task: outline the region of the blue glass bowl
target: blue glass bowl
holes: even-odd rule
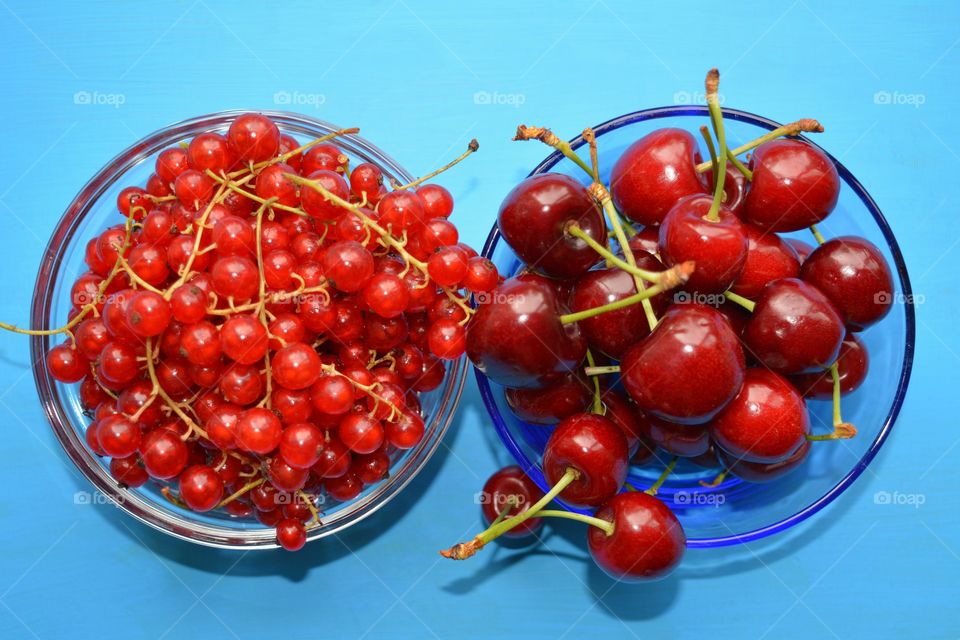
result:
[[[135,490],[119,485],[109,472],[108,460],[93,455],[85,443],[84,432],[90,421],[79,401],[78,386],[55,382],[43,364],[43,353],[62,339],[35,335],[30,341],[37,391],[56,437],[71,460],[96,489],[97,493],[78,493],[74,500],[108,499],[124,511],[143,522],[170,535],[207,546],[248,550],[276,548],[275,530],[251,518],[234,518],[221,509],[201,514],[175,506],[161,495],[159,483],[150,482]],[[115,201],[122,187],[145,184],[159,152],[204,132],[224,132],[241,111],[225,111],[180,122],[148,135],[115,157],[84,186],[67,209],[52,234],[37,276],[30,323],[35,329],[62,326],[71,307],[70,284],[85,270],[84,247],[89,239],[120,220]],[[416,448],[392,454],[389,478],[368,487],[355,499],[342,503],[329,500],[320,505],[321,523],[307,532],[310,541],[342,530],[373,514],[401,491],[418,474],[437,449],[455,413],[466,378],[465,359],[448,363],[444,380],[437,389],[420,395],[426,433]],[[380,167],[387,178],[409,183],[413,177],[386,154],[358,135],[348,135],[337,138],[337,145],[350,159],[351,165],[368,161]],[[341,128],[300,114],[281,112],[262,112],[274,119],[281,131],[302,143],[333,132]]]
[[[687,533],[689,548],[717,547],[756,540],[791,527],[818,512],[847,489],[868,466],[888,436],[900,410],[907,388],[914,356],[915,322],[912,293],[904,260],[893,233],[876,203],[848,169],[831,156],[843,181],[837,209],[819,226],[826,237],[851,234],[865,237],[880,248],[895,274],[892,310],[883,321],[861,334],[871,356],[870,371],[862,387],[843,399],[843,416],[860,430],[853,440],[813,443],[809,457],[802,466],[776,482],[754,485],[732,477],[713,489],[702,487],[700,481],[713,479],[719,470],[706,470],[682,461],[659,494],[678,516]],[[598,139],[601,176],[606,184],[614,162],[631,143],[658,128],[677,127],[696,133],[697,128],[709,120],[705,106],[680,106],[643,110],[619,117],[594,127]],[[500,438],[517,461],[538,485],[547,488],[539,462],[551,428],[525,423],[513,415],[506,403],[503,389],[476,370],[481,395]],[[732,148],[781,125],[774,121],[742,111],[724,109],[728,143]],[[523,265],[493,226],[483,252],[505,276],[515,274]],[[557,151],[546,158],[530,175],[559,171],[587,183],[585,174]],[[656,462],[631,469],[628,482],[637,487],[650,486],[664,467]],[[830,402],[809,401],[814,431],[828,432],[832,422]],[[813,244],[809,231],[787,235]],[[585,144],[580,136],[570,142],[575,149]]]

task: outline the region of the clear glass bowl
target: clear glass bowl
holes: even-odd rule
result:
[[[914,355],[915,321],[912,294],[904,260],[893,233],[875,202],[852,174],[832,156],[843,183],[837,208],[819,227],[826,237],[850,234],[864,236],[880,248],[895,274],[893,309],[883,321],[860,334],[870,352],[870,371],[862,387],[843,399],[843,416],[860,430],[853,440],[814,443],[807,461],[801,467],[776,482],[754,485],[732,477],[715,488],[704,488],[698,481],[712,479],[718,473],[682,461],[659,494],[681,519],[691,548],[717,547],[752,541],[783,530],[817,513],[850,486],[867,467],[888,436],[901,407],[908,384]],[[699,125],[708,123],[708,111],[703,105],[646,109],[619,117],[596,126],[602,179],[609,184],[609,170],[627,146],[656,128],[677,127],[695,134]],[[547,488],[539,463],[551,428],[524,423],[513,415],[506,403],[503,389],[476,371],[481,397],[505,446],[538,485]],[[727,138],[732,148],[777,127],[779,123],[745,112],[724,108]],[[494,225],[483,252],[505,276],[515,273],[522,265]],[[587,183],[585,174],[557,151],[546,158],[531,173],[561,172]],[[832,422],[830,402],[809,402],[814,430],[827,433]],[[663,468],[655,463],[632,468],[628,482],[640,487],[649,486]],[[788,235],[814,243],[808,231]],[[574,148],[582,147],[585,141],[579,137],[570,142]]]
[[[115,199],[123,186],[144,185],[152,171],[157,153],[203,132],[225,132],[240,111],[225,111],[180,122],[150,134],[115,157],[78,192],[52,234],[37,276],[30,323],[35,329],[62,326],[70,309],[70,284],[85,270],[84,249],[87,240],[120,220]],[[31,349],[36,383],[41,401],[56,436],[72,461],[101,493],[138,520],[181,539],[221,548],[263,549],[276,547],[275,531],[250,518],[239,519],[220,512],[200,514],[174,506],[160,494],[158,485],[149,483],[137,489],[121,488],[109,473],[108,462],[92,454],[84,442],[84,431],[90,420],[82,410],[77,385],[64,385],[53,380],[42,364],[45,351],[61,337],[31,337]],[[443,383],[434,391],[420,395],[426,427],[424,438],[416,448],[395,454],[388,479],[367,488],[351,502],[323,504],[321,525],[309,531],[310,541],[340,531],[370,515],[399,493],[418,473],[434,453],[446,431],[458,405],[467,373],[463,359],[449,363]],[[359,136],[349,135],[339,138],[336,144],[350,157],[351,163],[371,162],[379,166],[387,177],[406,183],[414,178],[384,153]],[[303,142],[337,131],[339,127],[297,114],[282,112],[263,112],[277,123],[281,131]]]

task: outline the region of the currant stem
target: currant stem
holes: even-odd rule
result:
[[[469,143],[466,151],[452,161],[436,170],[425,175],[418,179],[404,185],[393,184],[394,190],[405,190],[419,185],[448,170],[462,161],[479,149],[479,144],[476,139],[472,139]]]
[[[590,366],[584,368],[584,374],[588,376],[596,376],[619,373],[621,369],[619,365],[600,366]]]
[[[552,489],[528,509],[504,521],[489,527],[468,543],[460,543],[439,553],[444,557],[456,560],[463,560],[472,556],[488,543],[534,516],[548,504],[571,483],[580,477],[580,472],[570,466]]]
[[[644,492],[651,496],[655,496],[662,485],[673,471],[679,459],[679,456],[674,456],[659,477],[656,482],[647,489]]]
[[[826,241],[824,237],[820,232],[816,225],[810,225],[809,229],[817,242],[820,245],[824,244]]]
[[[710,163],[714,177],[717,174],[718,166],[717,154],[713,139],[706,125],[701,125],[699,129],[700,133],[706,144],[710,157]]]
[[[726,291],[723,295],[729,300],[739,305],[752,313],[757,303],[730,291]]]
[[[614,525],[612,522],[599,518],[578,513],[560,510],[544,509],[538,512],[537,517],[551,517],[568,519],[582,522],[588,525],[596,527],[602,530],[609,536],[613,534],[614,530]]]
[[[738,156],[755,148],[766,142],[776,139],[783,136],[789,136],[812,132],[819,133],[824,131],[822,125],[815,119],[806,118],[777,128],[732,150],[731,153]],[[702,173],[710,169],[712,165],[710,161],[706,161],[696,165],[696,172]]]
[[[601,391],[598,377],[593,379],[593,397],[592,412],[601,416],[604,412],[604,407],[601,396]],[[595,367],[595,360],[591,350],[588,348],[586,355],[588,365],[587,369]]]
[[[715,184],[712,204],[705,218],[710,221],[719,222],[719,209],[723,199],[727,164],[727,148],[722,111],[720,106],[718,93],[719,81],[719,71],[714,68],[709,71],[705,81],[706,98],[713,128],[719,148],[718,168],[714,175]]]
[[[260,478],[258,480],[248,483],[235,492],[218,503],[215,508],[220,508],[242,496],[265,482],[265,478]]]

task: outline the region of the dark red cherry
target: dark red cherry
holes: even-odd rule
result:
[[[807,242],[793,238],[787,238],[785,241],[792,247],[797,254],[798,258],[802,264],[813,251],[814,247]]]
[[[505,389],[505,398],[512,412],[523,421],[535,424],[554,424],[565,417],[585,411],[591,401],[593,387],[586,381],[574,374],[568,374],[547,387],[539,389]]]
[[[514,279],[506,281],[489,295],[489,301],[479,305],[467,328],[466,352],[476,367],[495,382],[508,387],[542,387],[550,384],[578,366],[585,356],[586,344],[575,322],[565,325],[560,322],[560,316],[564,311],[553,289],[539,282]]]
[[[674,128],[663,128],[650,133],[628,147],[613,166],[610,178],[610,190],[614,204],[626,216],[645,225],[658,225],[680,198],[703,192],[704,188],[695,167],[699,152],[696,140],[689,132]]]
[[[488,525],[496,519],[502,510],[507,508],[505,517],[512,517],[525,511],[543,497],[543,492],[516,464],[499,469],[486,481],[481,494],[481,508],[484,519]],[[542,528],[542,519],[534,517],[526,520],[503,535],[514,538],[526,537]],[[515,505],[507,509],[511,498],[515,501]]]
[[[556,426],[545,447],[542,464],[545,478],[551,486],[555,485],[571,467],[580,474],[558,496],[567,503],[578,506],[598,506],[616,495],[625,481],[628,468],[628,447],[626,439],[621,430],[608,419],[600,415],[581,413],[566,418]]]
[[[741,392],[710,422],[709,427],[714,441],[722,450],[738,459],[764,463],[774,463],[789,457],[805,442],[810,426],[808,411],[801,395],[787,380],[778,374],[763,368],[752,368],[747,371]]]
[[[599,527],[589,527],[587,534],[588,549],[597,565],[613,578],[619,581],[635,581],[654,580],[666,576],[680,563],[686,548],[686,537],[682,527],[674,514],[662,501],[644,492],[624,492],[616,496],[596,512],[595,517],[612,522],[614,531],[609,535]]]
[[[548,173],[529,177],[515,187],[507,196],[501,205],[498,217],[498,226],[505,240],[521,259],[531,267],[548,275],[560,278],[575,277],[587,271],[600,260],[598,255],[582,240],[566,233],[568,226],[575,223],[600,244],[606,244],[606,225],[601,211],[583,186],[573,178],[562,174]]]
[[[604,391],[601,397],[605,411],[603,415],[620,429],[627,441],[629,455],[632,461],[641,449],[651,453],[655,450],[655,445],[645,437],[641,423],[642,416],[639,410],[627,397],[620,392],[608,389]]]
[[[747,192],[749,188],[749,182],[744,175],[732,163],[728,163],[726,168],[722,204],[733,213],[739,217],[741,216]],[[713,169],[709,169],[702,174],[705,184],[705,190],[712,195],[714,190]]]
[[[789,278],[772,282],[764,289],[742,334],[746,345],[752,356],[769,368],[782,373],[800,373],[828,368],[836,359],[844,336],[844,326],[840,315],[830,300],[815,287],[799,279]]]
[[[653,333],[626,351],[621,363],[621,376],[625,389],[643,411],[667,420],[683,424],[698,424],[708,421],[738,393],[744,377],[745,359],[738,337],[725,317],[718,310],[699,304],[684,304],[672,307],[663,316]]]
[[[634,252],[644,251],[652,255],[656,255],[659,251],[659,226],[648,226],[641,229],[633,236],[629,239],[628,244]]]
[[[859,388],[865,379],[869,369],[869,355],[865,345],[855,334],[848,333],[842,344],[837,361],[840,381],[841,394],[846,395]],[[833,391],[833,379],[829,370],[815,372],[791,376],[790,380],[805,397],[813,399],[831,399]]]
[[[661,419],[651,415],[642,415],[639,422],[643,433],[648,440],[671,455],[690,458],[703,455],[708,452],[711,444],[709,431],[705,425],[683,425]]]
[[[885,317],[893,304],[893,282],[889,266],[878,248],[864,238],[853,236],[843,236],[832,239],[815,249],[805,261],[800,272],[801,279],[815,286],[831,300],[840,312],[849,328],[854,331],[860,331]]]
[[[689,290],[704,293],[719,293],[728,289],[741,272],[747,256],[748,244],[746,233],[740,220],[724,206],[720,207],[717,222],[707,218],[713,197],[701,194],[682,198],[668,213],[661,224],[659,238],[660,256],[669,267],[690,260],[696,261],[696,268],[684,287]]]
[[[746,233],[748,244],[746,259],[742,271],[730,289],[734,292],[751,300],[759,296],[764,287],[771,281],[783,278],[794,278],[800,274],[800,261],[793,247],[775,233],[764,230],[752,224],[744,224],[743,228]]]
[[[792,139],[779,139],[759,145],[751,158],[750,167],[753,173],[751,185],[744,203],[744,215],[746,220],[768,230],[780,232],[796,231],[817,223],[827,217],[835,207],[839,196],[840,182],[836,168],[828,156],[817,148],[803,141]]]
[[[800,466],[809,454],[811,446],[810,441],[804,441],[796,451],[787,458],[773,463],[761,463],[740,459],[717,448],[717,456],[724,468],[728,470],[735,476],[748,482],[757,483],[769,482],[780,478]]]

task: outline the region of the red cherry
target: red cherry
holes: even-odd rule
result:
[[[603,416],[581,413],[566,418],[557,425],[546,444],[542,464],[545,478],[550,485],[556,485],[568,470],[572,468],[580,474],[558,496],[567,503],[578,506],[600,505],[613,497],[624,484],[628,468],[628,447],[626,439],[620,429]]]
[[[778,139],[760,145],[751,157],[750,166],[753,173],[750,188],[745,199],[744,216],[749,222],[766,229],[778,232],[796,231],[817,223],[827,217],[836,205],[839,196],[840,182],[835,165],[825,153],[806,142],[793,139]]]
[[[588,547],[595,563],[616,581],[634,581],[653,580],[667,576],[680,562],[686,549],[686,536],[676,516],[662,501],[644,492],[626,492],[617,495],[595,513],[595,517],[611,522],[614,530],[609,534],[597,527],[589,527],[587,534]]]
[[[762,463],[738,458],[718,449],[717,454],[721,464],[735,476],[747,482],[756,483],[770,482],[780,478],[800,466],[809,454],[811,446],[810,441],[804,441],[792,455],[779,461],[771,463]]]
[[[585,411],[591,402],[593,390],[591,386],[579,377],[571,374],[563,377],[547,387],[540,389],[505,389],[505,399],[512,412],[520,419],[533,424],[554,424],[566,417]]]
[[[840,381],[841,395],[847,395],[860,387],[865,379],[869,369],[869,355],[865,345],[855,334],[848,333],[842,344],[837,360]],[[813,399],[831,399],[833,392],[833,383],[832,376],[829,370],[815,372],[790,376],[790,380],[805,397]]]
[[[757,298],[768,283],[781,278],[794,278],[800,274],[800,261],[793,247],[775,233],[764,230],[751,224],[742,224],[748,243],[746,259],[742,270],[730,290],[749,299]]]
[[[706,454],[711,446],[710,433],[705,425],[689,425],[679,424],[644,414],[638,421],[639,426],[647,441],[671,455],[689,458],[693,458]]]
[[[610,176],[610,188],[612,199],[618,210],[631,219],[646,225],[658,225],[678,200],[683,197],[704,192],[704,186],[695,168],[699,154],[696,139],[687,131],[671,128],[663,128],[650,133],[628,147],[613,166]]]

